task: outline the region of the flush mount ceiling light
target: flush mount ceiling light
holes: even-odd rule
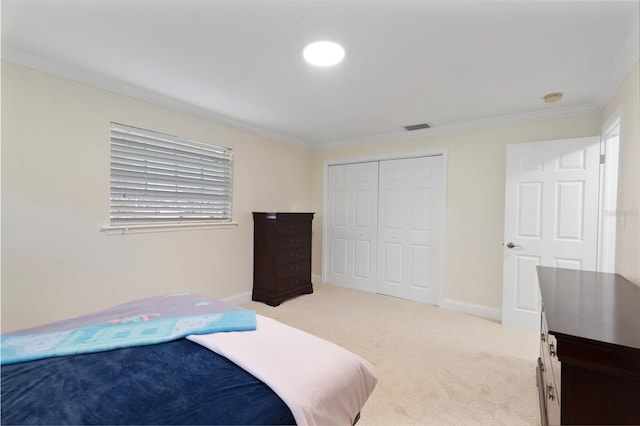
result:
[[[304,48],[303,56],[308,63],[317,66],[325,67],[334,65],[342,61],[345,55],[344,48],[335,42],[327,41],[317,41],[312,43],[311,43]]]

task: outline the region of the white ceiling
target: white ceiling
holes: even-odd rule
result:
[[[2,58],[187,112],[212,118],[265,135],[311,147],[331,146],[523,121],[596,112],[639,58],[639,1],[543,1],[539,0],[401,1],[172,0],[2,0]],[[302,47],[318,38],[340,42],[346,50],[345,61],[333,68],[317,68],[303,62]],[[558,91],[566,92],[563,102],[545,105],[542,95]],[[429,122],[434,128],[407,133],[404,125]]]

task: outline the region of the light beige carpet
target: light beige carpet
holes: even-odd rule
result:
[[[539,349],[538,333],[506,328],[496,322],[415,302],[328,285],[314,285],[314,294],[301,296],[274,307],[255,302],[245,303],[245,307],[338,344],[367,359],[375,368],[380,381],[362,411],[359,426],[382,425],[540,425],[535,370]]]

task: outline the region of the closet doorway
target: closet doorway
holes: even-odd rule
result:
[[[408,157],[326,165],[325,225],[323,266],[324,282],[370,292],[374,292],[437,305],[441,303],[443,292],[443,242],[445,186],[445,155],[441,153],[437,155],[419,155]]]

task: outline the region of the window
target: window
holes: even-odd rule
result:
[[[231,149],[217,146],[111,122],[110,226],[123,226],[231,222],[232,216],[232,174],[233,158]]]

